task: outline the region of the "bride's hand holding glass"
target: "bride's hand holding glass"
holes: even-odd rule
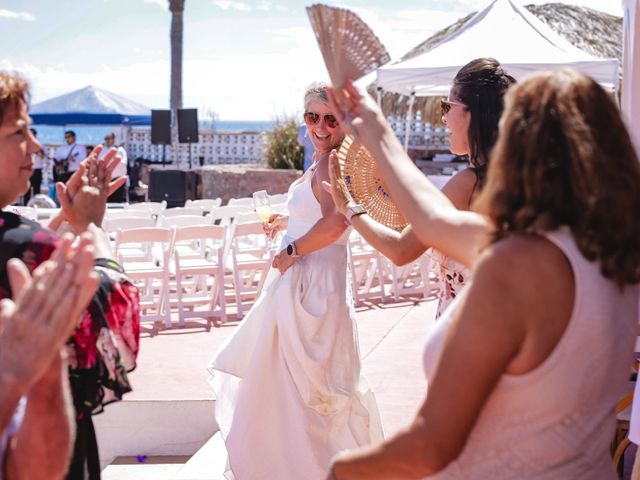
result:
[[[267,222],[263,224],[264,231],[268,238],[272,241],[276,238],[277,234],[281,231],[286,230],[288,223],[288,216],[286,215],[275,213],[269,217]]]

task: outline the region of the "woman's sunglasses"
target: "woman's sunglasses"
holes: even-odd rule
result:
[[[319,114],[312,112],[304,112],[304,118],[305,122],[310,125],[314,125],[318,124],[322,116]],[[334,115],[328,114],[324,114],[324,120],[325,124],[330,128],[336,128],[339,124],[337,120]]]
[[[456,105],[465,106],[463,103],[452,101],[442,99],[440,107],[441,107],[441,112],[443,116],[449,113],[450,109],[451,110],[452,106]]]

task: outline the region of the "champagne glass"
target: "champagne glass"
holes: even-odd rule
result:
[[[258,214],[262,222],[267,225],[272,214],[271,206],[268,195],[266,190],[263,190],[252,193],[255,210]],[[273,250],[275,247],[272,237],[268,237],[268,246],[269,250]]]

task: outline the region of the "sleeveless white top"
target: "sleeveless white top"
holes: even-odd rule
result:
[[[530,372],[520,375],[503,374],[487,401],[459,457],[446,468],[429,479],[524,479],[549,480],[553,479],[610,480],[618,479],[612,464],[609,448],[615,427],[615,407],[626,391],[637,327],[638,309],[638,285],[627,285],[622,292],[615,282],[602,276],[599,263],[590,262],[581,255],[568,228],[564,227],[544,236],[561,249],[570,262],[575,277],[575,299],[570,320],[556,347],[543,363]],[[441,356],[445,337],[452,315],[464,292],[442,316],[427,341],[424,352],[424,363],[427,379],[434,375]]]
[[[320,204],[314,195],[312,187],[313,177],[313,172],[307,172],[305,175],[291,185],[288,192],[288,202],[289,218],[286,236],[289,243],[303,236],[323,217]],[[347,228],[345,231],[333,244],[346,246],[352,228]]]

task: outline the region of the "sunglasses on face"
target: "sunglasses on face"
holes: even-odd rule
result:
[[[312,112],[304,112],[304,118],[305,122],[310,125],[315,125],[319,123],[322,116],[319,114]],[[330,128],[335,128],[338,126],[338,122],[334,115],[328,114],[324,114],[324,120],[325,124]]]
[[[442,99],[441,102],[441,112],[443,116],[447,114],[448,114],[452,107],[452,106],[456,105],[465,106],[465,105],[459,102],[451,101]]]

